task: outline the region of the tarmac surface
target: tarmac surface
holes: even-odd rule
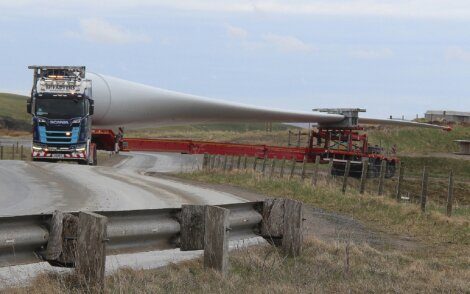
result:
[[[19,161],[9,160],[0,161],[0,216],[21,215],[47,213],[55,210],[70,211],[128,210],[137,209],[168,208],[179,207],[183,204],[223,204],[247,201],[236,195],[208,188],[180,182],[176,180],[155,176],[155,173],[161,173],[185,171],[201,168],[202,157],[170,153],[156,153],[133,152],[120,155],[124,158],[111,166],[84,166],[75,164]],[[153,176],[144,175],[151,172]]]
[[[224,204],[248,201],[231,193],[166,177],[162,173],[196,170],[201,168],[203,156],[163,153],[130,152],[104,162],[105,166],[85,166],[63,163],[29,162],[9,160],[0,160],[0,216],[8,216],[47,213],[55,210],[72,211],[126,210],[179,207],[183,204]],[[182,252],[177,249],[154,251],[108,256],[106,268],[108,275],[122,267],[141,269],[155,268],[201,256],[201,251]],[[0,267],[0,290],[5,287],[26,285],[40,273],[51,273],[70,272],[70,269],[51,267],[47,262],[36,263],[7,267]],[[238,244],[231,241],[231,248],[264,242],[261,238],[254,238]]]

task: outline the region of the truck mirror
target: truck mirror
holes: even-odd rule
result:
[[[26,107],[27,109],[27,113],[30,114],[31,114],[32,110],[32,103],[30,98],[29,100],[28,98]]]
[[[89,115],[93,115],[94,113],[94,100],[90,100],[92,99],[88,100],[90,101],[89,110]]]

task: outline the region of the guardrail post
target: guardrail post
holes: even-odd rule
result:
[[[3,160],[4,154],[4,146],[0,146],[0,160]]]
[[[280,175],[281,180],[284,176],[284,171],[286,160],[285,156],[283,156],[283,159],[281,164]]]
[[[380,169],[380,173],[378,189],[378,195],[383,195],[385,174],[386,166],[387,161],[383,160],[382,159]]]
[[[77,253],[76,251],[76,272],[79,278],[83,280],[92,290],[92,292],[104,292],[105,274],[105,262],[106,256],[105,252],[107,237],[107,218],[98,214],[89,212],[80,212],[78,220]]]
[[[12,160],[15,160],[15,144],[12,144]]]
[[[342,187],[342,193],[345,194],[347,187],[347,182],[349,175],[350,171],[350,167],[351,163],[349,159],[346,163],[344,173]]]
[[[401,191],[403,183],[404,175],[405,168],[403,162],[400,162],[399,172],[397,185],[396,188],[396,193],[395,197],[397,201],[400,201],[401,199]]]
[[[42,255],[43,259],[47,261],[54,266],[61,266],[74,267],[76,264],[77,237],[78,233],[78,217],[69,213],[63,213],[59,211],[55,211],[52,216],[49,226],[49,237],[46,249]]]
[[[24,158],[24,149],[23,151],[24,148],[22,144],[20,147],[20,160],[23,160]]]
[[[205,213],[205,222],[204,245],[204,267],[214,269],[224,274],[226,274],[228,270],[228,253],[229,247],[228,247],[229,223],[229,210],[224,208],[213,206],[206,206]]]
[[[452,213],[453,197],[453,187],[454,183],[453,178],[453,170],[451,170],[449,176],[448,189],[447,202],[446,209],[446,213],[448,217],[451,217]]]
[[[285,254],[291,256],[296,256],[301,255],[303,238],[303,226],[302,203],[298,201],[289,199],[266,199],[263,203],[262,215],[261,234],[269,243],[277,246],[282,245],[282,248]]]
[[[289,256],[298,256],[302,253],[303,233],[303,225],[302,202],[296,201],[297,200],[286,199],[284,203],[284,219],[283,230],[282,247],[285,254]]]
[[[292,160],[292,166],[290,171],[289,180],[291,180],[293,178],[296,165],[296,163],[295,154]]]
[[[420,198],[421,206],[421,211],[424,213],[426,211],[426,207],[428,188],[428,173],[426,165],[425,167],[424,165],[422,179],[421,200]]]
[[[196,250],[200,250],[204,249],[204,234],[205,224],[204,220],[205,216],[205,205],[182,205],[181,212],[181,225],[180,238],[181,242],[180,249],[182,251]]]
[[[53,261],[58,260],[62,253],[63,247],[63,230],[64,214],[59,211],[55,211],[52,216],[50,224],[49,237],[44,257],[46,260]]]
[[[317,185],[318,179],[318,175],[320,162],[321,158],[320,155],[318,155],[315,157],[314,172],[313,170],[312,181],[312,185],[315,186]]]
[[[360,194],[364,194],[365,190],[367,177],[368,171],[368,160],[363,159],[362,162],[362,167],[360,185]]]

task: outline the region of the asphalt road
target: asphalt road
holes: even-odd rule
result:
[[[246,201],[232,194],[218,191],[209,188],[196,186],[174,180],[145,175],[146,172],[175,172],[200,168],[203,157],[170,153],[141,153],[125,153],[125,159],[113,166],[84,166],[72,164],[58,163],[29,162],[6,160],[0,161],[0,216],[46,213],[56,210],[68,211],[89,210],[123,210],[179,207],[183,204],[220,204]]]

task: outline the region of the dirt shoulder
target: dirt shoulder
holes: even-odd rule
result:
[[[378,249],[387,248],[401,250],[413,250],[421,246],[417,240],[407,236],[396,236],[383,233],[370,228],[360,221],[348,216],[343,215],[338,213],[328,212],[310,205],[304,205],[305,228],[307,235],[313,236],[318,239],[329,242],[351,242],[357,244],[367,244],[372,247]],[[234,194],[249,201],[260,201],[271,196],[257,193],[244,188],[225,184],[215,184],[183,179],[175,175],[159,173],[147,173],[147,175],[169,179],[201,187]]]

